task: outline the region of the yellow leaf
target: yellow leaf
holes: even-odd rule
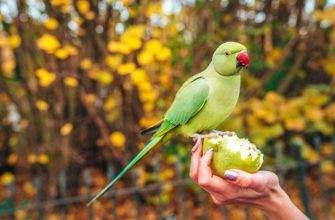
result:
[[[153,54],[149,51],[145,50],[143,51],[142,51],[138,54],[137,59],[139,63],[140,64],[144,66],[145,65],[151,64],[153,62],[154,58]]]
[[[284,122],[285,126],[288,129],[286,130],[295,131],[303,131],[306,127],[305,121],[301,118],[295,117],[297,118],[290,118],[285,120]]]
[[[316,122],[323,119],[324,114],[322,110],[317,107],[313,107],[307,106],[309,107],[305,108],[304,113],[306,117],[310,120],[314,122]]]
[[[334,121],[335,121],[335,102],[333,103],[332,103],[325,109],[325,113],[326,113],[328,119]]]
[[[334,76],[335,74],[335,69],[334,71],[335,65],[335,57],[333,56],[329,56],[331,57],[326,57],[321,61],[322,65],[321,65],[326,73],[330,75],[330,76]]]
[[[70,123],[66,123],[61,127],[60,131],[61,135],[65,136],[70,134],[73,128],[73,125]]]
[[[145,128],[149,127],[157,123],[159,120],[158,118],[151,116],[146,116],[148,117],[141,118],[140,121],[140,125]]]
[[[157,53],[156,54],[156,59],[160,61],[164,61],[170,58],[172,53],[171,52],[170,48],[164,47],[159,51],[161,52]]]
[[[169,86],[171,86],[172,83],[170,75],[166,73],[162,73],[160,76],[160,78],[159,78],[162,85]]]
[[[98,139],[97,139],[95,143],[96,143],[97,146],[102,147],[105,145],[105,141],[101,138],[100,138]]]
[[[84,19],[80,17],[77,17],[72,20],[79,26],[83,24],[84,20]]]
[[[127,6],[125,7],[129,6],[129,5],[131,2],[131,0],[121,0],[123,6]]]
[[[126,30],[124,34],[126,35],[130,35],[134,36],[138,38],[143,38],[143,36],[145,32],[145,26],[143,25],[132,25],[134,26],[129,26]]]
[[[50,72],[43,68],[40,68],[35,71],[35,75],[39,78],[39,83],[42,87],[46,87],[50,85],[52,83],[53,83],[56,78],[56,75],[54,73]]]
[[[87,93],[89,94],[86,94],[84,98],[87,103],[91,103],[95,102],[96,98],[96,95],[92,93]]]
[[[322,162],[321,165],[321,169],[324,173],[333,174],[335,170],[334,162],[330,160],[326,160]]]
[[[59,24],[57,20],[53,18],[50,18],[46,20],[43,25],[44,25],[44,27],[50,30],[55,30],[59,25]]]
[[[37,40],[37,45],[40,49],[44,50],[48,53],[52,53],[56,51],[60,46],[60,44],[58,40],[55,36],[48,34],[44,34],[39,38]]]
[[[272,92],[268,92],[265,97],[265,100],[270,102],[271,103],[275,103],[273,104],[280,103],[282,100],[283,102],[283,97],[279,94],[275,92],[271,91]]]
[[[32,197],[36,194],[36,190],[34,186],[31,182],[25,182],[23,186],[23,189],[25,193],[26,193],[28,197]]]
[[[113,132],[110,136],[110,140],[113,145],[118,148],[124,148],[124,145],[126,141],[126,139],[123,133],[119,132],[120,131],[117,131]]]
[[[146,92],[142,92],[141,91],[140,96],[141,101],[145,102],[150,101],[155,101],[156,97],[156,94],[152,92],[148,92],[144,91]]]
[[[87,58],[84,58],[80,63],[80,67],[85,70],[87,70],[91,68],[92,67],[92,63],[91,59]]]
[[[19,210],[15,211],[15,218],[18,219],[26,219],[27,215],[27,214],[25,210]]]
[[[87,13],[90,9],[90,5],[88,1],[86,0],[78,0],[77,3],[78,10],[79,12],[84,14]]]
[[[0,93],[0,102],[6,104],[8,104],[10,101],[10,99],[8,95],[4,93]]]
[[[6,172],[2,174],[1,178],[1,182],[3,185],[7,185],[11,184],[14,180],[15,178],[13,174],[9,172]]]
[[[16,146],[18,142],[18,140],[19,140],[17,136],[12,136],[11,138],[10,136],[9,142],[9,146],[12,147]]]
[[[101,83],[106,85],[110,84],[113,80],[113,76],[110,72],[104,71],[100,71],[98,77],[97,76],[97,81]]]
[[[115,70],[122,62],[122,56],[120,55],[108,55],[105,59],[106,64],[113,70]]]
[[[65,46],[64,44],[63,49],[66,50],[68,54],[72,56],[76,56],[78,53],[78,52],[77,48],[69,44],[66,45]]]
[[[95,68],[90,69],[88,73],[88,77],[94,80],[97,80],[100,74],[101,70],[100,71],[97,67],[93,67]]]
[[[133,84],[137,85],[142,83],[143,82],[148,80],[147,75],[144,69],[140,68],[139,68],[135,70],[131,73],[130,77],[131,75],[131,80]]]
[[[317,162],[320,158],[319,154],[308,144],[305,142],[303,142],[302,149],[302,157],[306,159],[308,161],[312,163],[313,163]]]
[[[153,89],[151,84],[149,83],[151,82],[145,81],[137,85],[141,93],[146,92],[152,93],[154,91],[152,91]]]
[[[160,14],[162,10],[162,4],[160,2],[157,2],[149,4],[147,8],[146,7],[145,15],[148,17],[150,17],[155,14]]]
[[[125,43],[116,41],[110,41],[107,46],[107,49],[111,52],[119,53],[124,54],[130,54],[131,50]]]
[[[70,4],[72,3],[72,0],[51,0],[51,4],[54,4],[52,5],[58,6]]]
[[[161,181],[168,180],[174,177],[175,175],[174,171],[172,170],[174,169],[169,168],[167,169],[166,169],[162,171],[160,171],[159,176],[159,178]]]
[[[278,48],[274,48],[266,57],[266,62],[269,66],[273,66],[279,59],[282,55],[281,49]]]
[[[72,9],[72,5],[68,4],[60,6],[60,12],[64,14],[70,13]]]
[[[103,107],[104,111],[109,112],[115,107],[116,102],[114,97],[113,96],[109,96],[104,103]]]
[[[134,63],[130,62],[123,64],[118,67],[117,70],[120,75],[124,75],[129,74],[136,69],[136,65]]]
[[[153,29],[152,32],[152,37],[155,38],[161,38],[162,32],[160,29]],[[170,31],[169,33],[171,33]]]
[[[12,35],[8,37],[8,45],[13,48],[17,48],[19,47],[21,43],[21,39],[20,36],[15,34],[16,35]]]
[[[49,107],[48,103],[40,99],[36,101],[35,104],[36,108],[41,111],[47,111]]]
[[[14,153],[13,153],[9,155],[7,159],[7,163],[10,165],[12,165],[16,164],[16,163],[18,159],[18,155]]]
[[[137,49],[141,48],[142,44],[142,42],[139,37],[134,36],[130,34],[123,34],[121,37],[121,41],[129,47],[129,49],[133,50],[137,50]]]
[[[146,42],[145,46],[145,50],[152,52],[152,53],[156,54],[160,53],[160,51],[162,47],[162,45],[160,41],[153,39],[154,40],[150,40]]]
[[[38,161],[39,163],[44,165],[48,163],[49,163],[49,158],[47,154],[40,154],[38,157]]]
[[[153,111],[153,110],[155,106],[153,102],[151,100],[150,102],[146,102],[143,106],[143,108],[145,112],[149,112]]]
[[[57,50],[56,49],[55,56],[59,59],[64,59],[68,58],[69,54],[68,51],[62,48]]]
[[[77,87],[78,85],[78,80],[76,78],[72,77],[66,77],[64,80],[65,85],[69,87]]]
[[[92,11],[90,11],[85,14],[85,18],[88,20],[93,20],[95,17],[95,13]]]
[[[27,156],[27,160],[29,164],[35,164],[37,160],[37,158],[36,154],[31,153]]]
[[[4,76],[8,78],[12,77],[13,75],[14,70],[16,66],[15,60],[7,60],[5,61],[1,64]]]

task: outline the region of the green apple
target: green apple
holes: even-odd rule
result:
[[[251,143],[246,139],[240,139],[238,136],[234,135],[217,134],[204,137],[203,149],[203,153],[204,153],[211,148],[213,148],[213,157],[211,167],[213,170],[214,174],[223,177],[226,170],[231,169],[236,169],[243,170],[250,173],[254,173],[258,171],[261,166],[263,162],[263,155],[259,149],[255,145]]]

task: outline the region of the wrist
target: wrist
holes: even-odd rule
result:
[[[302,219],[300,220],[308,219],[294,204],[284,190],[279,186],[271,190],[268,197],[266,199],[262,204],[261,208],[268,217],[272,220],[276,220],[297,219]]]

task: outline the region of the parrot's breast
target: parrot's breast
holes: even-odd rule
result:
[[[201,132],[214,130],[216,128],[231,114],[235,107],[238,100],[240,89],[240,74],[236,75],[227,77],[215,73],[215,74],[206,75],[205,78],[207,81],[210,89],[208,97],[206,102],[200,111],[189,121],[185,125],[181,125],[178,130],[181,133],[186,136],[190,136],[196,133],[201,133]]]

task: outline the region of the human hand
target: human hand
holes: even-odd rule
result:
[[[259,171],[255,174],[251,174],[240,170],[227,170],[222,178],[213,174],[210,166],[213,154],[211,148],[202,156],[202,140],[198,139],[196,144],[192,149],[192,155],[190,169],[190,176],[192,180],[209,193],[214,203],[219,205],[224,204],[245,204],[260,208],[272,219],[308,219],[300,210],[296,208],[287,195],[280,186],[278,178],[273,172],[267,171]],[[279,210],[283,208],[288,211],[283,213]]]

